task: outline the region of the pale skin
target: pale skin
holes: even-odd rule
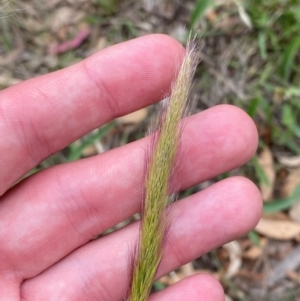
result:
[[[63,70],[30,80],[0,92],[0,301],[71,300],[86,300],[123,301],[128,287],[130,268],[130,254],[138,233],[138,223],[110,235],[91,242],[92,238],[138,211],[142,197],[143,177],[147,138],[91,158],[53,167],[36,174],[13,186],[23,176],[42,160],[65,147],[83,135],[115,118],[149,105],[160,100],[168,91],[184,52],[180,44],[168,36],[160,35],[150,35],[108,48],[77,64]],[[165,247],[165,255],[157,273],[159,277],[196,258],[218,246],[242,236],[255,227],[261,212],[261,196],[255,185],[245,178],[233,177],[222,181],[171,206],[169,217],[171,224]],[[241,109],[232,106],[221,105],[189,117],[185,123],[179,155],[180,167],[175,181],[183,189],[242,165],[252,157],[256,150],[258,138],[255,124]],[[224,301],[224,293],[219,283],[209,275],[194,275],[150,297],[151,301],[176,300]]]

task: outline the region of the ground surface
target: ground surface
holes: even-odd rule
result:
[[[259,149],[254,159],[245,166],[187,190],[181,195],[188,195],[206,187],[222,178],[239,174],[249,177],[260,187],[265,203],[264,214],[258,228],[246,237],[218,249],[166,276],[154,285],[155,290],[161,289],[192,273],[204,271],[212,273],[221,281],[229,300],[299,300],[300,274],[300,128],[299,124],[300,98],[299,82],[300,78],[300,5],[298,0],[229,1],[225,0],[178,1],[174,0],[152,1],[85,0],[3,1],[0,7],[0,89],[30,78],[60,69],[81,60],[110,45],[150,33],[166,33],[184,42],[190,29],[201,32],[201,61],[198,67],[192,93],[192,113],[197,112],[221,103],[231,103],[243,108],[256,122],[260,138]],[[118,120],[114,123],[96,130],[73,144],[66,149],[43,162],[33,172],[60,163],[94,155],[137,139],[143,136],[155,107]],[[129,221],[115,227],[119,228]]]

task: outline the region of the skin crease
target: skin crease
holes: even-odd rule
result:
[[[95,157],[50,168],[30,177],[9,189],[17,180],[42,160],[88,132],[114,118],[131,112],[160,100],[169,89],[177,67],[184,52],[180,44],[168,36],[160,35],[149,35],[108,48],[73,66],[17,85],[0,92],[0,222],[0,300],[23,300],[122,300],[126,293],[128,282],[130,247],[135,244],[138,233],[138,224],[132,225],[113,234],[91,242],[91,238],[138,211],[142,194],[145,153],[149,139],[144,139]],[[157,277],[199,256],[210,249],[243,235],[257,224],[261,210],[261,197],[256,187],[249,180],[238,177],[222,181],[209,188],[173,205],[170,211],[171,224],[164,257]],[[241,165],[248,161],[255,152],[257,144],[257,132],[252,120],[237,107],[220,105],[186,119],[179,156],[180,167],[175,179],[179,186],[183,189]],[[152,300],[197,300],[223,300],[224,296],[220,285],[208,275],[195,275],[149,298]]]

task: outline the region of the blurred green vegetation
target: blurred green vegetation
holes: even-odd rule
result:
[[[232,42],[242,46],[246,45],[252,54],[246,70],[245,96],[243,99],[232,93],[226,97],[225,102],[233,104],[242,108],[253,118],[257,125],[259,134],[259,150],[267,146],[274,152],[284,152],[290,156],[300,156],[300,150],[300,36],[300,2],[296,0],[249,0],[243,1],[235,0],[236,8],[232,10],[220,12],[217,21],[225,15],[238,15],[244,22],[246,26],[251,26],[251,31],[245,34],[235,36]],[[284,198],[280,197],[264,204],[264,212],[269,214],[287,210],[300,199],[300,186],[298,185],[290,196]],[[269,184],[268,179],[258,159],[258,153],[244,168],[244,173],[258,184]],[[214,4],[214,1],[200,1],[196,2],[190,20],[191,29],[197,30],[197,23],[203,22],[205,10]],[[206,23],[201,34],[205,39],[217,36],[226,36],[230,38],[231,32],[227,32]],[[225,278],[222,283],[231,291],[230,295],[238,300],[246,300],[230,279]],[[263,300],[293,301],[300,293],[292,290],[287,292],[286,296],[278,298],[272,294],[266,296]],[[211,85],[211,80],[203,66],[199,66],[198,76],[203,80],[205,88],[209,90]],[[245,68],[240,61],[233,56],[230,62],[226,62],[234,73]],[[253,231],[248,236],[254,245],[259,245],[259,235]],[[277,161],[276,172],[284,168]],[[211,51],[213,59],[219,55],[216,51]],[[226,45],[230,47],[230,42]]]
[[[248,108],[251,109],[251,115],[255,119],[258,114],[262,115],[262,121],[269,130],[271,135],[271,144],[286,148],[294,154],[300,155],[299,139],[300,135],[299,127],[300,93],[299,83],[300,81],[300,67],[299,63],[300,55],[300,40],[299,36],[300,28],[300,6],[299,1],[292,0],[286,1],[263,0],[265,1],[248,1],[246,6],[255,29],[255,34],[262,61],[260,68],[260,72],[259,81],[254,83],[253,89],[256,91],[256,97],[253,98]]]
[[[226,102],[231,103],[243,108],[256,122],[260,136],[260,147],[267,145],[276,151],[285,151],[293,155],[300,155],[300,89],[299,85],[300,79],[300,2],[296,0],[267,0],[241,1],[235,0],[236,8],[229,11],[222,11],[219,18],[229,15],[239,14],[241,19],[250,23],[252,28],[251,32],[233,38],[235,43],[246,46],[252,53],[248,67],[245,86],[245,98],[241,99],[233,93],[227,97]],[[194,30],[198,28],[196,17],[203,18],[203,10],[212,5],[213,1],[197,1],[190,20]],[[248,165],[254,172],[254,177],[258,183],[267,183],[267,178],[259,164],[256,156]],[[204,26],[205,31],[201,33],[203,37],[229,36],[228,32],[223,32],[219,28],[216,32],[213,26]],[[233,57],[229,64],[232,72],[238,72],[245,67]],[[207,87],[211,84],[209,80],[204,69],[200,66],[201,70],[198,74],[204,74],[202,79]]]

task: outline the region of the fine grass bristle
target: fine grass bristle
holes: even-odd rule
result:
[[[135,261],[131,285],[129,295],[129,301],[144,301],[148,298],[156,272],[161,260],[163,253],[162,245],[167,226],[167,219],[165,215],[165,209],[168,204],[168,195],[170,183],[170,177],[174,169],[175,160],[180,138],[180,122],[185,112],[190,88],[196,64],[195,55],[195,48],[188,42],[187,50],[177,77],[172,87],[172,91],[167,104],[163,112],[159,123],[158,130],[154,137],[153,149],[151,151],[147,171],[147,176],[145,186],[145,193],[141,221],[140,238]]]

